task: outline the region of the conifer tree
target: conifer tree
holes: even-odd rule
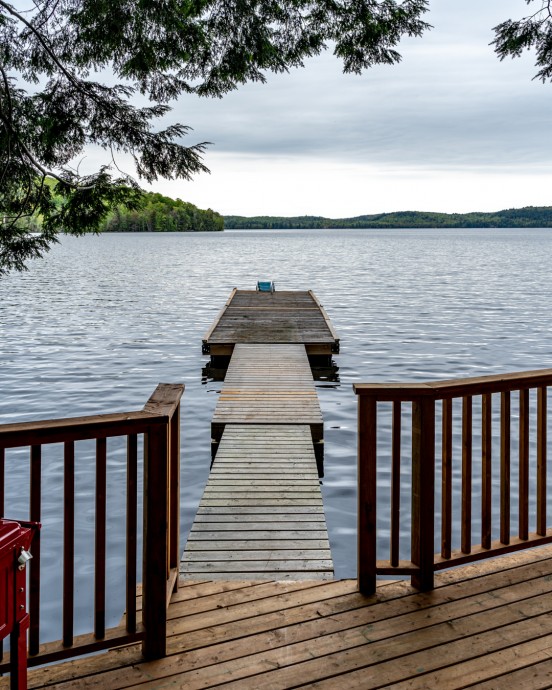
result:
[[[403,35],[418,36],[429,26],[422,20],[428,0],[32,0],[0,0],[0,274],[25,267],[25,260],[42,255],[61,232],[77,235],[98,230],[110,210],[122,203],[129,209],[138,208],[142,194],[135,179],[118,171],[114,158],[119,151],[133,156],[138,178],[150,183],[160,178],[188,178],[207,170],[202,158],[207,142],[183,145],[190,128],[182,123],[156,130],[155,121],[169,112],[168,103],[182,94],[219,97],[249,81],[265,81],[267,72],[284,72],[331,45],[346,72],[357,72],[376,64],[395,63],[401,58],[395,47]],[[90,144],[105,150],[105,164],[92,174],[82,175],[76,162]],[[139,108],[135,103],[137,94],[150,98],[151,105]],[[41,219],[30,233],[29,217]]]

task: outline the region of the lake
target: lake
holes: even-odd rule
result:
[[[552,367],[552,292],[549,263],[552,252],[552,230],[289,230],[178,234],[108,234],[98,237],[66,238],[42,260],[31,262],[28,274],[13,274],[0,281],[0,356],[1,374],[0,423],[139,409],[159,382],[185,382],[182,410],[182,537],[187,535],[208,474],[210,459],[210,422],[220,385],[201,373],[209,358],[201,355],[201,339],[234,287],[253,289],[257,279],[273,279],[278,290],[313,289],[326,309],[341,340],[341,354],[335,357],[340,381],[316,381],[325,423],[325,454],[324,501],[337,577],[356,576],[356,400],[351,383],[362,381],[419,381]],[[61,591],[59,574],[61,509],[61,457],[44,462],[43,602],[45,635],[60,637],[55,602]],[[14,452],[8,456],[7,517],[26,517],[28,470],[22,456]],[[93,535],[93,473],[84,467],[76,492],[81,505],[76,539],[88,543]],[[84,550],[78,562],[77,615],[84,630],[88,621],[86,588],[93,568]],[[111,461],[113,477],[108,498],[117,509],[119,479],[123,478],[123,449],[118,449]],[[116,565],[120,542],[114,527],[107,547]],[[116,583],[108,591],[108,601],[117,608],[122,592]]]

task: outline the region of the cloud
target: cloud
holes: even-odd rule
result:
[[[406,209],[446,211],[495,210],[516,206],[550,204],[551,142],[551,87],[531,80],[535,72],[532,55],[500,63],[489,44],[493,38],[492,28],[507,18],[518,18],[529,12],[525,0],[431,0],[428,20],[435,28],[420,39],[405,39],[400,47],[404,60],[397,66],[379,66],[360,76],[342,74],[340,62],[328,51],[287,75],[269,75],[267,85],[249,84],[219,100],[181,99],[172,117],[194,127],[185,143],[208,140],[215,143],[204,157],[213,174],[200,176],[191,183],[159,182],[154,188],[226,214],[321,215],[339,217]]]
[[[532,71],[531,59],[500,63],[488,44],[492,37],[491,29],[499,20],[518,15],[525,5],[518,0],[493,0],[486,3],[465,0],[461,3],[434,0],[429,18],[435,25],[434,30],[422,38],[403,41],[404,60],[399,66],[379,66],[361,76],[342,75],[340,63],[328,52],[308,62],[306,68],[287,75],[270,75],[268,85],[250,84],[220,100],[211,101],[188,98],[179,105],[177,115],[195,130],[191,138],[214,141],[214,152],[241,155],[309,157],[383,165],[428,166],[436,168],[512,165],[521,160],[526,164],[544,164],[548,159],[547,146],[551,124],[549,87],[531,81]]]
[[[534,57],[499,62],[489,44],[493,38],[492,28],[507,18],[518,18],[529,12],[525,0],[431,0],[428,21],[436,27],[420,39],[405,39],[399,46],[404,60],[398,65],[377,67],[360,76],[342,74],[342,65],[328,50],[299,69],[283,75],[268,75],[268,84],[248,84],[222,99],[207,100],[188,96],[178,100],[166,122],[179,121],[194,128],[182,143],[214,142],[204,157],[213,174],[199,176],[192,182],[160,180],[146,187],[231,215],[325,215],[333,218],[396,210],[467,211],[550,204],[552,85],[533,81]],[[109,161],[100,148],[91,146],[80,170],[88,172]],[[116,159],[120,168],[133,173],[132,158],[122,155]]]

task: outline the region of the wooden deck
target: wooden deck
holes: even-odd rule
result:
[[[104,654],[30,672],[29,687],[67,690],[139,688],[143,690],[162,690],[166,688],[284,689],[298,688],[337,689],[391,688],[402,690],[437,688],[444,690],[472,687],[488,690],[515,687],[531,690],[552,686],[552,546],[436,574],[436,590],[420,594],[404,582],[379,583],[376,594],[364,597],[356,591],[356,581],[310,582],[186,582],[172,598],[169,610],[168,657],[154,662],[142,662],[138,645],[130,646]],[[6,678],[0,687],[8,688]]]
[[[332,579],[333,569],[318,475],[309,426],[303,425],[231,425],[226,426],[182,559],[181,574],[188,579],[207,577],[214,579]]]
[[[323,420],[310,366],[304,345],[289,345],[273,344],[253,345],[237,344],[234,350],[212,421],[212,440],[218,444],[226,424],[267,424],[274,425],[305,424],[310,426],[314,443],[323,439]]]
[[[339,341],[331,323],[322,306],[312,291],[278,291],[270,293],[234,289],[225,305],[212,326],[203,338],[203,352],[212,356],[230,356],[236,343],[264,343],[301,344],[305,346],[308,355],[328,355],[339,352]]]

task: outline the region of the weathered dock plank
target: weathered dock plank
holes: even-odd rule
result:
[[[236,343],[284,343],[304,345],[308,355],[330,355],[339,351],[339,340],[325,311],[312,291],[278,291],[271,293],[234,289],[224,307],[203,339],[203,353],[215,356],[230,356]]]
[[[181,564],[181,575],[192,580],[207,576],[213,579],[231,579],[235,577],[253,579],[270,577],[276,579],[332,579],[333,567],[310,429],[308,425],[267,425],[229,424],[222,436],[216,458],[186,545]],[[244,479],[244,466],[262,468],[262,473],[249,480]],[[295,473],[286,471],[289,464],[299,473],[300,481]],[[273,451],[273,443],[279,443],[277,451]]]
[[[237,344],[234,350],[212,421],[212,439],[218,444],[226,425],[244,424],[261,425],[254,432],[250,431],[249,444],[256,443],[262,451],[254,462],[272,461],[270,455],[266,456],[265,449],[280,449],[287,454],[286,463],[292,465],[294,460],[293,449],[307,448],[312,440],[298,432],[298,436],[293,438],[292,448],[288,447],[290,433],[283,440],[276,425],[306,424],[310,426],[312,438],[316,443],[323,438],[323,420],[308,359],[303,345],[283,345],[279,344],[257,345]],[[225,456],[226,463],[232,458],[244,459],[241,455],[241,434],[229,429],[226,443],[228,452]],[[235,441],[239,446],[238,450],[234,449]],[[270,429],[263,425],[271,425]]]

